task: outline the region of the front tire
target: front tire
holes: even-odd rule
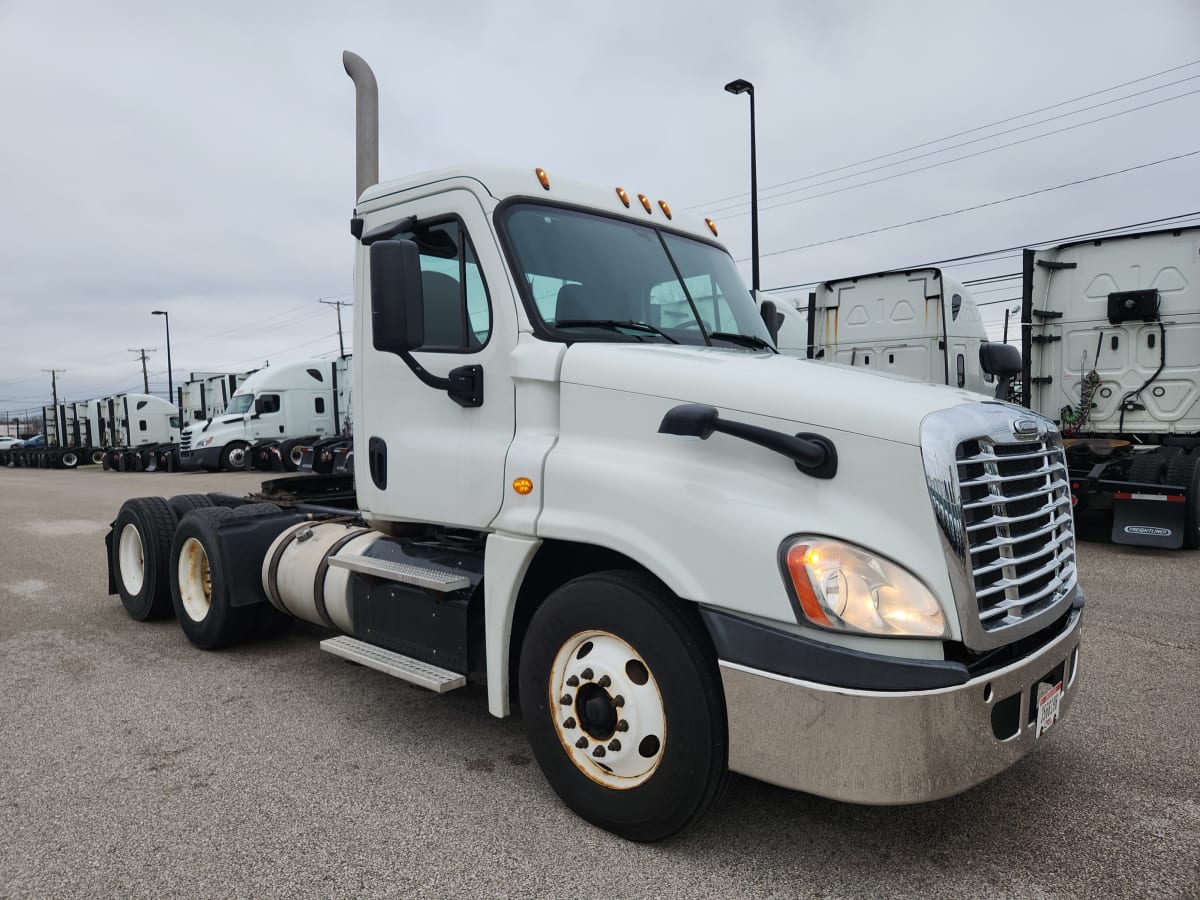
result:
[[[233,441],[226,445],[220,456],[220,468],[230,471],[246,471],[249,467],[249,461],[248,446],[245,442]]]
[[[172,538],[176,522],[173,512],[162,498],[147,497],[128,500],[122,506],[114,523],[110,565],[121,601],[130,617],[137,621],[165,618],[171,614],[170,566]]]
[[[647,842],[668,838],[700,820],[719,797],[727,778],[728,737],[722,689],[710,640],[696,614],[651,577],[637,572],[611,571],[580,577],[556,589],[533,615],[520,655],[519,682],[523,720],[532,751],[548,781],[568,807],[590,823],[630,840]]]

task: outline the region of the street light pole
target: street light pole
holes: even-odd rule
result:
[[[169,315],[167,311],[163,310],[154,310],[151,315],[163,315],[166,327],[166,347],[168,367],[168,398],[173,404],[175,401],[173,382],[173,374],[171,356],[171,350],[169,326]]]
[[[754,85],[745,79],[737,79],[726,84],[724,89],[731,94],[748,93],[750,102],[750,146],[751,194],[752,288],[756,295],[760,288],[758,221],[758,206],[756,158],[755,110]]]

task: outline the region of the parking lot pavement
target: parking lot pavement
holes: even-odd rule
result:
[[[724,798],[701,825],[674,841],[649,847],[627,843],[583,823],[561,805],[531,761],[519,721],[492,719],[477,687],[439,697],[318,651],[316,630],[304,627],[272,641],[209,654],[191,648],[173,621],[139,625],[106,590],[103,536],[124,497],[214,491],[242,493],[257,486],[256,475],[105,473],[93,468],[74,471],[0,470],[0,896],[508,897],[1196,897],[1200,892],[1200,804],[1197,679],[1200,553],[1160,552],[1082,542],[1078,551],[1087,600],[1080,694],[1069,716],[1047,733],[1046,744],[1005,774],[959,797],[912,808],[848,806],[733,776]]]

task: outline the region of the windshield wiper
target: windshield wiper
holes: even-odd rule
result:
[[[744,346],[757,349],[768,349],[778,354],[778,350],[766,341],[756,336],[736,333],[716,331],[707,333],[710,339],[720,339]]]
[[[672,343],[677,344],[681,342],[654,326],[644,322],[632,321],[578,319],[557,320],[554,324],[556,328],[569,327],[598,327],[618,331],[623,328],[642,331],[660,336]]]

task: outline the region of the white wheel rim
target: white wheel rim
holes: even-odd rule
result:
[[[207,617],[211,607],[211,570],[209,560],[201,542],[195,538],[187,538],[180,550],[177,575],[181,600],[185,612],[192,621],[201,622]]]
[[[245,450],[240,447],[235,447],[229,450],[228,458],[229,464],[233,469],[242,469],[245,465]]]
[[[62,460],[65,465],[69,467],[74,467],[77,463],[77,456],[73,453],[67,453],[63,455]]]
[[[128,523],[121,531],[118,548],[118,557],[121,580],[126,589],[131,596],[136,596],[141,593],[145,582],[145,567],[143,543],[137,527]]]
[[[292,464],[298,467],[303,462],[304,448],[300,446],[294,446],[290,451],[289,456]]]
[[[556,732],[571,761],[586,777],[610,789],[627,790],[643,783],[653,775],[661,761],[665,744],[666,715],[656,680],[640,656],[630,645],[611,633],[593,630],[576,634],[563,644],[554,660],[549,681],[550,709]]]

